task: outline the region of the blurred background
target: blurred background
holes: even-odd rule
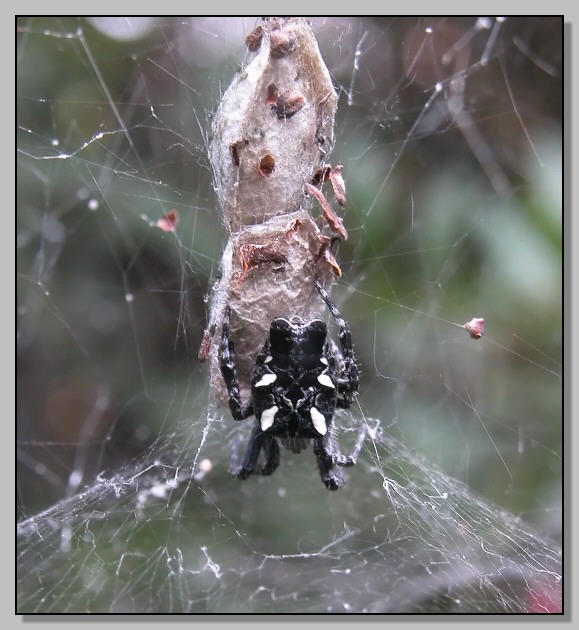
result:
[[[282,452],[282,465],[273,477],[240,483],[228,475],[230,449],[242,427],[207,415],[207,368],[196,360],[207,313],[206,296],[226,241],[206,154],[211,116],[234,73],[249,59],[243,39],[255,26],[256,18],[24,18],[18,20],[17,49],[17,411],[17,520],[24,521],[68,499],[66,512],[88,508],[79,495],[118,470],[137,471],[159,461],[175,467],[175,480],[188,477],[192,461],[213,462],[205,478],[186,487],[227,516],[253,547],[293,554],[297,548],[323,548],[324,540],[314,525],[321,487],[311,452],[295,456]],[[425,471],[431,468],[555,542],[561,537],[562,447],[562,192],[563,24],[560,17],[469,18],[374,18],[312,18],[311,23],[340,97],[332,164],[343,164],[349,200],[342,216],[351,237],[335,253],[343,273],[332,294],[352,329],[362,379],[354,421],[380,419],[379,447],[400,443]],[[369,496],[391,475],[387,468],[397,455],[373,445],[350,475],[347,487]],[[333,523],[370,523],[377,514],[345,489],[329,511]],[[280,502],[296,493],[293,534],[275,528],[264,497]],[[476,316],[486,319],[485,335],[474,341],[461,326]],[[173,209],[180,218],[174,231],[159,229],[157,221]],[[203,522],[191,498],[183,522]],[[215,543],[215,524],[208,515],[203,531]],[[32,586],[25,589],[29,609],[35,607]],[[291,489],[311,478],[317,486]],[[51,555],[37,550],[29,562]],[[412,482],[410,468],[401,477]]]

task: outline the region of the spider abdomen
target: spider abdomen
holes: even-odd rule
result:
[[[256,357],[251,377],[251,400],[244,405],[241,400],[236,376],[233,345],[229,338],[229,309],[225,315],[220,352],[221,369],[230,397],[230,410],[237,421],[254,415],[256,420],[243,463],[234,473],[241,479],[245,479],[256,470],[265,475],[271,474],[279,465],[279,448],[277,440],[294,453],[300,453],[312,439],[322,481],[328,489],[335,490],[343,485],[343,479],[335,468],[354,465],[354,456],[346,457],[335,450],[331,434],[332,420],[337,407],[349,409],[358,386],[358,372],[353,353],[350,333],[347,325],[323,288],[316,282],[316,288],[327,305],[340,329],[341,354],[333,342],[328,341],[326,324],[317,318],[306,323],[301,317],[277,318],[272,321],[266,341]],[[261,451],[266,459],[263,465],[258,464]],[[355,453],[362,447],[360,442]]]

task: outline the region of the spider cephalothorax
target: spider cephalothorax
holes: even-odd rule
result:
[[[239,478],[244,480],[255,471],[269,476],[279,465],[279,448],[276,438],[280,439],[283,445],[294,453],[298,453],[312,440],[322,480],[328,489],[335,490],[343,485],[343,480],[336,467],[353,465],[361,445],[360,440],[356,451],[349,458],[335,450],[331,435],[331,425],[336,408],[349,408],[358,386],[358,372],[353,353],[351,335],[346,323],[324,289],[316,282],[316,287],[338,324],[342,353],[327,338],[327,325],[318,319],[307,322],[296,316],[289,319],[277,318],[272,321],[266,342],[257,356],[251,378],[251,401],[244,405],[241,401],[236,373],[234,346],[229,337],[229,308],[225,314],[220,350],[221,371],[228,390],[230,409],[234,419],[240,421],[254,414],[256,421],[243,462],[233,473]],[[258,459],[263,448],[266,462],[257,469]]]

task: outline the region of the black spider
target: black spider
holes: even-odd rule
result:
[[[306,323],[297,315],[289,319],[277,318],[272,321],[266,342],[257,356],[251,377],[252,400],[245,406],[241,401],[235,365],[234,345],[229,338],[229,325],[230,309],[226,310],[219,353],[221,371],[229,394],[229,406],[234,419],[240,421],[254,415],[256,420],[241,467],[234,467],[233,473],[240,479],[246,479],[254,472],[266,475],[272,474],[279,464],[279,448],[276,438],[280,439],[283,445],[294,453],[299,453],[311,439],[323,483],[331,490],[336,490],[343,485],[343,478],[336,468],[354,465],[364,439],[362,433],[351,456],[345,456],[337,451],[331,437],[331,422],[336,408],[349,408],[358,387],[358,372],[353,353],[351,334],[347,325],[325,290],[316,281],[316,287],[338,324],[342,355],[327,337],[327,325],[318,318]],[[257,464],[262,448],[265,456],[265,463],[258,469]]]

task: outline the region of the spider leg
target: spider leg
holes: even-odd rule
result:
[[[337,384],[337,392],[344,395],[337,398],[336,403],[336,408],[349,409],[353,401],[353,394],[355,390],[352,391],[350,382],[346,379],[340,379]]]
[[[260,470],[260,474],[265,475],[269,475],[273,473],[278,466],[280,461],[280,452],[278,443],[275,437],[264,433],[263,436],[263,443],[262,447],[266,457],[266,461]]]
[[[334,446],[328,435],[321,438],[317,438],[313,440],[313,451],[316,457],[322,481],[327,488],[332,491],[337,490],[343,486],[344,481],[341,475],[335,468],[337,464],[336,459],[336,454],[334,450]]]
[[[260,437],[262,433],[260,428],[257,424],[253,429],[250,437],[247,449],[245,453],[242,465],[239,467],[232,469],[232,473],[239,479],[247,479],[254,471],[262,446],[263,441]]]
[[[344,483],[342,476],[335,469],[335,467],[349,467],[355,465],[358,456],[362,448],[366,435],[366,429],[364,426],[359,433],[355,447],[350,455],[345,455],[337,450],[333,441],[329,435],[314,440],[314,453],[317,459],[319,471],[323,482],[329,490],[338,490]]]
[[[235,365],[235,357],[234,344],[229,338],[230,307],[227,307],[223,321],[222,335],[219,350],[219,359],[221,372],[228,391],[229,403],[230,410],[233,417],[236,421],[241,421],[254,414],[252,403],[244,405],[241,400],[237,375]]]
[[[351,333],[347,324],[328,294],[316,280],[316,288],[332,314],[339,328],[339,337],[342,349],[343,376],[337,381],[337,392],[343,396],[337,399],[337,406],[341,408],[349,408],[353,399],[353,394],[358,390],[359,378],[358,369],[355,361],[353,349]]]
[[[256,424],[251,433],[247,449],[241,466],[237,468],[233,468],[232,472],[238,479],[245,480],[255,471],[260,452],[263,448],[266,458],[266,462],[258,472],[263,475],[268,475],[272,474],[279,464],[279,447],[274,437],[262,432],[261,428]]]

